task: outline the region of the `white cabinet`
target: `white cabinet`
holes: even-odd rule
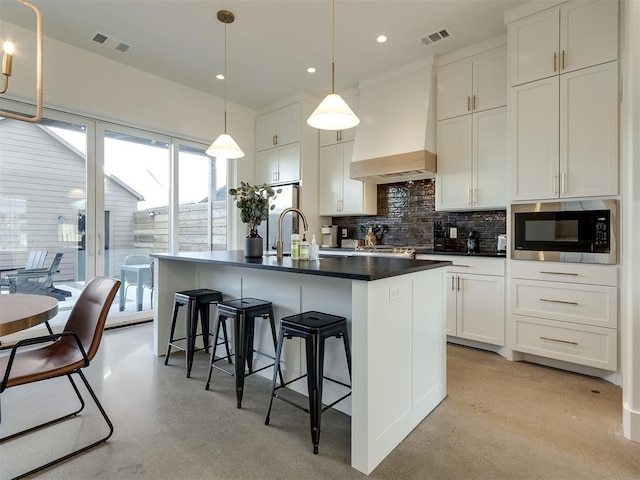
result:
[[[525,353],[613,371],[617,370],[617,335],[618,313],[617,267],[543,262],[512,261],[510,287],[510,320],[513,326],[513,349]]]
[[[508,180],[507,167],[507,107],[502,107],[438,122],[438,173],[436,177],[436,210],[500,209],[506,207],[508,195],[505,186]]]
[[[508,28],[509,59],[509,71],[510,85],[514,86],[552,76],[611,61],[618,58],[618,2],[614,0],[574,0],[509,23]]]
[[[301,107],[299,103],[294,103],[273,111],[260,115],[256,119],[256,151],[260,151],[301,141]]]
[[[513,87],[510,93],[510,110],[512,181],[512,197],[516,200],[524,200],[614,195],[618,193],[618,62],[611,62],[582,70]]]
[[[319,183],[319,214],[329,216],[354,215],[375,215],[377,211],[377,185],[350,179],[350,165],[353,154],[353,141],[325,146],[320,148]]]
[[[505,106],[507,99],[507,62],[506,47],[500,47],[470,58],[452,63],[438,69],[437,78],[437,119],[442,120],[498,107]]]
[[[434,255],[420,255],[416,258],[434,260],[446,260],[454,263],[445,271],[445,297],[447,329],[447,335],[451,336],[504,347],[505,341],[505,294],[504,273],[505,259],[458,256]]]
[[[300,169],[301,145],[299,141],[285,146],[273,148],[256,152],[256,183],[259,184],[265,183],[269,184],[298,182],[300,179]]]

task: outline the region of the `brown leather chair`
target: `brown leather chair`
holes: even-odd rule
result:
[[[63,376],[68,377],[80,402],[80,408],[73,412],[58,418],[2,438],[0,444],[75,416],[84,408],[84,401],[71,375],[76,372],[82,380],[109,428],[109,433],[99,440],[21,475],[27,476],[70,458],[107,441],[113,432],[113,426],[107,415],[82,371],[96,355],[100,342],[109,310],[121,282],[111,278],[97,277],[88,282],[75,304],[62,333],[27,339],[17,342],[11,350],[10,354],[0,357],[0,395],[8,388]],[[44,346],[33,347],[40,344]]]

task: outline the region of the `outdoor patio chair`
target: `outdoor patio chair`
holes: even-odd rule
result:
[[[9,355],[0,356],[0,395],[8,388],[66,376],[69,380],[81,405],[72,412],[55,419],[4,437],[0,439],[1,444],[76,416],[83,410],[85,402],[71,375],[76,373],[81,379],[107,425],[109,430],[106,436],[90,444],[36,468],[18,477],[22,478],[66,460],[107,441],[113,433],[113,425],[83,373],[82,369],[88,366],[98,350],[109,310],[120,285],[120,280],[103,277],[97,277],[88,282],[71,311],[67,322],[62,333],[26,339],[18,342],[13,346]],[[12,418],[22,417],[27,418],[33,413],[29,411],[20,412],[12,411]],[[57,441],[62,442],[66,439],[75,446],[74,438],[62,437]],[[42,401],[39,405],[40,409],[47,407],[47,401]],[[31,457],[26,450],[23,458],[27,459]]]
[[[26,270],[39,269],[43,269],[48,251],[44,250],[34,250],[30,252],[26,264],[24,268],[17,267],[13,268],[1,269],[0,272],[17,272]],[[5,278],[0,278],[0,287],[4,286],[7,287],[9,286],[9,280],[8,276],[4,277]]]
[[[60,301],[64,301],[67,297],[71,296],[71,292],[55,288],[53,284],[53,278],[58,269],[60,263],[64,253],[56,253],[54,260],[48,268],[30,269],[20,270],[16,273],[8,276],[9,282],[9,292],[12,293],[38,294],[51,296]]]
[[[153,263],[153,259],[147,255],[137,254],[125,256],[124,265],[150,265]],[[141,273],[142,277],[140,280],[140,284],[144,287],[151,289],[151,300],[153,297],[153,266],[151,266],[149,271]],[[125,272],[124,280],[125,298],[129,287],[138,285],[137,273],[133,272]]]

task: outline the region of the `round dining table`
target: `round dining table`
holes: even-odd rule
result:
[[[0,297],[0,337],[24,330],[48,321],[56,315],[58,311],[58,301],[54,298],[42,295],[24,294],[2,294]]]

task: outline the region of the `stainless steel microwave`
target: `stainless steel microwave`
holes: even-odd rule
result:
[[[582,263],[617,264],[617,256],[618,204],[617,200],[595,200],[568,201],[528,204],[514,204],[511,209],[512,233],[511,258],[522,260],[552,261]]]

